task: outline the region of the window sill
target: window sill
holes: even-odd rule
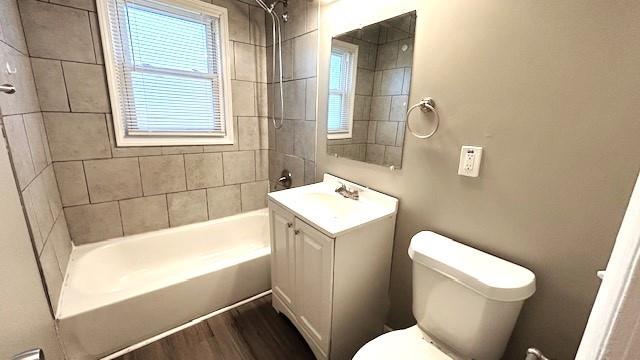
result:
[[[156,146],[178,146],[201,145],[233,145],[234,141],[231,136],[221,137],[150,137],[152,136],[138,137],[129,136],[116,139],[116,145],[119,147],[133,147]]]

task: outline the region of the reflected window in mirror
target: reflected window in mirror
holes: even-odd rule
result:
[[[353,115],[355,95],[356,74],[358,59],[358,46],[353,44],[334,39],[332,43],[332,48],[330,60],[328,105],[328,139],[348,139],[352,137],[353,125]]]
[[[406,112],[408,107],[413,61],[414,38],[416,23],[416,11],[408,13],[365,26],[333,37],[330,59],[323,60],[329,62],[329,92],[323,95],[327,97],[327,151],[329,155],[385,166],[401,167],[406,123]],[[356,56],[348,67],[343,54],[349,48],[358,50]],[[351,87],[353,92],[347,91]],[[346,87],[348,81],[350,86]]]

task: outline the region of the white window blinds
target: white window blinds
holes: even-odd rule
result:
[[[118,145],[155,145],[227,143],[232,142],[231,114],[229,82],[225,73],[225,47],[227,43],[226,10],[209,4],[184,0],[159,1],[155,0],[101,0],[103,4],[100,17],[103,34],[108,31],[104,41],[109,63],[107,69]]]
[[[357,59],[358,49],[357,45],[344,42],[337,40],[333,40],[330,61],[328,109],[328,139],[336,139],[351,138],[352,134],[353,120],[353,110],[355,94],[355,85],[357,66]]]

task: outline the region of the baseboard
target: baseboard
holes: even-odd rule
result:
[[[166,331],[118,351],[100,359],[101,360],[111,360],[133,351],[154,342],[187,328],[206,320],[212,317],[223,313],[262,297],[271,294],[272,290],[268,290],[264,292],[243,300],[195,319],[172,329]]]

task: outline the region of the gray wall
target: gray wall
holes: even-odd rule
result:
[[[3,68],[0,72],[0,83],[10,83],[16,86],[17,92],[12,95],[0,94],[0,110],[18,186],[21,192],[21,199],[26,212],[35,250],[38,256],[52,306],[55,311],[72,246],[60,199],[47,137],[43,123],[43,118],[38,101],[32,71],[17,4],[15,0],[3,0],[0,4],[0,62]],[[6,62],[16,69],[16,74],[7,74],[4,68]]]
[[[265,35],[264,11],[249,1],[217,0],[213,3],[225,7],[229,10],[230,43],[232,66],[233,111],[237,137],[233,145],[174,147],[117,147],[114,138],[101,45],[94,0],[79,1],[43,2],[35,0],[20,0],[20,6],[27,43],[32,59],[36,85],[64,209],[73,242],[80,244],[207,220],[265,207],[268,188],[268,162]]]
[[[415,54],[410,104],[416,103],[421,96],[433,96],[441,114],[441,128],[431,140],[419,140],[407,134],[402,171],[393,171],[345,159],[330,158],[318,151],[318,172],[328,172],[362,183],[400,198],[394,247],[389,324],[397,329],[414,323],[411,311],[411,263],[406,253],[411,236],[421,230],[430,229],[530,268],[537,274],[537,292],[525,305],[504,358],[521,359],[527,346],[541,347],[551,358],[573,359],[599,284],[594,272],[605,267],[640,165],[640,160],[634,151],[640,132],[640,73],[637,68],[640,57],[640,3],[631,0],[616,2],[547,1],[527,2],[483,1],[369,1],[365,12],[357,1],[343,0],[322,6],[320,18],[319,94],[325,94],[330,36],[418,8]],[[457,176],[460,145],[482,145],[485,150],[479,179]],[[326,118],[326,99],[319,97],[318,119]],[[319,121],[318,148],[324,148],[324,121]],[[425,120],[416,114],[416,127]]]
[[[289,21],[284,24],[282,34],[282,73],[284,81],[284,121],[281,129],[275,129],[271,120],[269,124],[269,177],[272,189],[276,189],[276,182],[284,168],[292,173],[293,187],[315,182],[315,178],[316,90],[317,46],[317,29],[318,1],[304,0],[291,0],[288,7]],[[279,75],[279,64],[276,62],[276,83],[269,85],[269,102],[270,120],[276,115],[279,126],[280,118]],[[272,34],[271,16],[267,16],[266,22],[267,44],[267,63],[268,81],[272,81]],[[276,12],[283,13],[279,5]],[[276,51],[276,61],[279,58]]]

